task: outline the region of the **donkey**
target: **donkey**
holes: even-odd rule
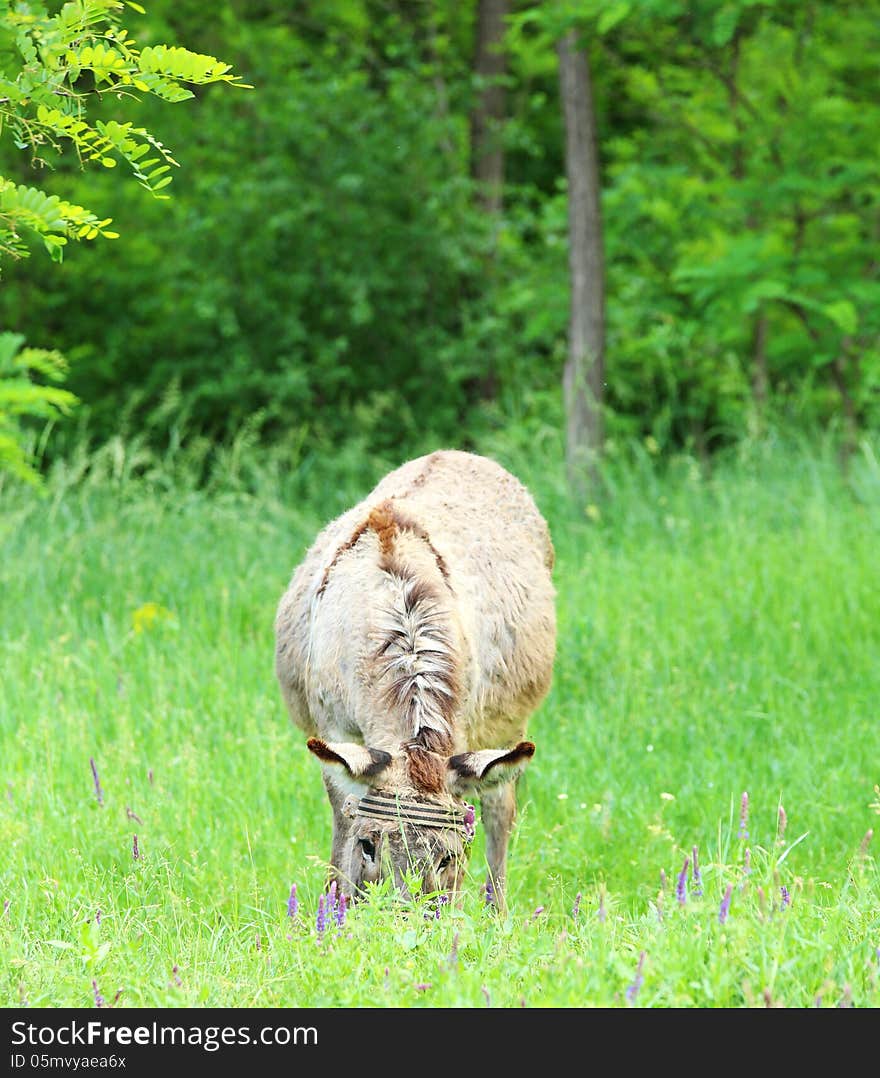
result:
[[[480,798],[488,864],[487,895],[501,905],[509,838],[515,815],[515,782],[535,752],[534,744],[524,739],[527,720],[549,690],[555,653],[554,552],[547,525],[525,487],[493,460],[468,453],[444,450],[410,461],[385,476],[366,499],[327,525],[304,556],[279,604],[276,621],[276,672],[291,719],[309,735],[308,747],[319,760],[334,816],[330,872],[342,892],[355,897],[367,884],[391,875],[400,891],[417,876],[424,890],[448,896],[460,889],[474,823],[473,795]]]

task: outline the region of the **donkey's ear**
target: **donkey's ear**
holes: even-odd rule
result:
[[[307,743],[307,747],[323,764],[344,770],[351,779],[367,780],[374,778],[384,770],[392,761],[392,756],[385,751],[366,747],[355,743],[329,743],[313,736]]]
[[[511,749],[483,750],[453,756],[448,759],[448,785],[453,791],[480,790],[511,781],[519,776],[524,770],[535,751],[534,743],[523,741]]]

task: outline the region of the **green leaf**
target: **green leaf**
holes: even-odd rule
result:
[[[718,46],[723,46],[729,43],[735,32],[739,21],[740,13],[738,7],[728,3],[715,15],[711,38],[712,42]]]
[[[859,321],[858,314],[852,303],[847,300],[840,300],[821,307],[822,312],[845,334],[851,335],[857,333]]]
[[[174,45],[155,44],[139,50],[119,22],[123,5],[116,0],[84,0],[48,5],[37,0],[0,5],[0,136],[7,131],[12,144],[28,152],[32,160],[51,165],[50,157],[71,147],[81,164],[98,164],[111,171],[123,160],[140,183],[158,192],[168,184],[156,171],[148,179],[137,162],[152,148],[154,165],[177,165],[171,153],[148,131],[129,122],[89,120],[88,109],[98,95],[78,83],[81,73],[89,71],[102,92],[117,90],[120,101],[144,92],[174,103],[193,97],[191,86],[222,82],[243,85],[228,63],[214,57]],[[25,257],[29,252],[22,233],[36,233],[54,260],[60,262],[67,237],[86,240],[115,237],[88,210],[26,185],[16,185],[0,178],[0,256]],[[129,2],[124,6],[143,14],[140,4]]]
[[[597,30],[600,35],[604,35],[624,20],[630,13],[632,4],[627,0],[616,0],[604,8],[597,21]]]

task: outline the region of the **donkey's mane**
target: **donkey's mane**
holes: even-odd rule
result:
[[[453,750],[453,722],[459,694],[455,649],[448,616],[435,589],[430,583],[407,573],[406,567],[393,564],[386,568],[393,587],[391,604],[381,610],[376,628],[378,642],[375,654],[375,666],[385,705],[404,720],[409,738],[406,744],[408,777],[416,788],[431,792],[442,791],[445,775],[445,759]]]
[[[440,751],[452,746],[452,725],[459,689],[455,670],[456,658],[448,617],[435,590],[427,582],[404,574],[396,567],[389,571],[393,588],[391,604],[381,610],[376,628],[378,643],[375,654],[376,667],[383,690],[384,702],[407,720],[409,736],[413,743],[433,751]]]

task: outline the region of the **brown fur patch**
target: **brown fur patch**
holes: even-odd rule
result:
[[[308,749],[315,755],[324,762],[333,763],[340,762],[340,757],[320,738],[313,737],[308,739],[307,744]]]
[[[427,545],[433,556],[443,579],[448,584],[449,571],[444,558],[434,546],[427,532],[420,524],[403,514],[394,503],[392,498],[385,500],[371,510],[366,520],[357,527],[350,538],[338,548],[323,574],[317,593],[317,597],[322,596],[327,586],[330,574],[340,558],[345,552],[353,548],[366,531],[374,531],[379,541],[381,566],[386,571],[394,571],[394,539],[399,532],[405,530],[413,534]],[[423,481],[428,469],[419,478]]]
[[[348,550],[354,547],[358,541],[369,528],[369,519],[359,526],[348,540],[339,547],[324,572],[317,593],[317,597],[322,596],[326,588],[330,574],[341,556]]]
[[[426,530],[416,521],[409,517],[389,499],[371,513],[370,521],[376,515],[378,525],[384,529],[380,532],[375,526],[380,539],[380,547],[383,559],[382,568],[388,571],[394,571],[393,541],[396,534],[401,531],[407,531],[414,535],[427,545],[433,556],[443,579],[448,584],[449,571],[444,558],[434,546]],[[386,514],[390,515],[390,521],[386,524]]]
[[[393,549],[394,540],[399,524],[395,508],[391,499],[387,499],[371,510],[366,522],[366,527],[374,531],[379,539],[380,549],[383,558],[389,557]]]
[[[348,762],[329,745],[320,738],[313,737],[308,739],[307,746],[312,753],[325,763],[341,764],[349,768]],[[392,755],[382,750],[365,747],[372,762],[366,767],[357,773],[367,777],[373,776],[381,771],[391,763]]]
[[[440,793],[444,789],[446,768],[444,759],[429,751],[411,743],[407,747],[407,770],[410,781],[416,790],[426,793]]]
[[[485,778],[492,770],[500,764],[514,764],[524,759],[530,759],[535,753],[536,747],[534,743],[526,741],[521,741],[513,748],[493,759],[479,770],[480,754],[471,752],[456,755],[449,758],[447,767],[465,777],[474,777]]]

